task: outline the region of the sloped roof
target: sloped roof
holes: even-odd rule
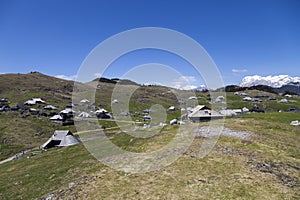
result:
[[[195,96],[191,96],[187,99],[192,100],[196,100],[198,98]]]
[[[199,111],[199,110],[208,109],[205,105],[197,105],[197,106],[191,109],[190,110],[191,113],[188,115],[189,117],[195,115],[195,113]]]
[[[228,109],[226,110],[222,110],[219,112],[223,115],[228,116],[234,116],[242,112],[242,110],[240,109]]]
[[[52,136],[52,139],[55,140],[61,140],[65,138],[63,137],[66,137],[68,135],[74,135],[68,130],[56,130]]]
[[[80,142],[69,130],[56,130],[53,134],[41,147],[44,148],[49,148],[55,146],[68,146],[76,144]],[[54,140],[55,143],[53,145],[53,143],[51,144]]]
[[[5,98],[1,98],[3,99],[0,99],[0,102],[5,103],[3,102],[7,102],[9,101]]]
[[[171,125],[172,125],[176,123],[177,123],[177,119],[173,119],[169,122],[170,124]]]
[[[61,141],[59,145],[56,146],[68,146],[78,144],[80,142],[75,136],[71,135],[66,135]]]
[[[77,116],[82,117],[86,117],[84,118],[90,117],[90,114],[86,112],[82,112]]]
[[[285,103],[289,101],[286,99],[282,99],[278,102]]]
[[[232,111],[234,111],[236,113],[241,113],[242,111],[242,109],[232,109]]]
[[[32,100],[28,100],[24,102],[24,104],[33,105],[37,104],[36,103],[36,102]]]
[[[50,120],[62,120],[64,118],[59,115],[55,115],[51,117]]]
[[[96,109],[95,113],[107,113],[108,111],[102,108],[97,110]]]
[[[50,105],[48,105],[44,107],[44,109],[48,109],[57,110],[57,107]]]
[[[60,113],[66,114],[70,113],[74,113],[74,109],[73,111],[71,108],[67,108],[59,112]]]
[[[112,103],[118,103],[120,102],[116,99],[112,100]]]
[[[175,106],[171,106],[167,109],[170,110],[174,110],[175,108]]]
[[[45,101],[40,98],[32,98],[33,101],[38,102],[45,103]]]
[[[82,103],[88,103],[91,102],[87,99],[83,99],[79,102]]]
[[[146,119],[151,119],[153,118],[149,115],[145,115],[147,116],[144,116],[141,118]]]
[[[45,103],[45,101],[40,98],[33,98],[30,100],[28,100],[24,102],[24,104],[33,105],[35,105],[37,103]]]
[[[220,113],[216,111],[212,110],[204,109],[206,110],[198,110],[188,115],[189,118],[194,118],[209,117],[220,117],[224,116]]]

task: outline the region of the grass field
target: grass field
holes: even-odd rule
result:
[[[289,98],[295,102],[283,103],[263,99],[263,102],[243,102],[241,97],[229,92],[227,96],[227,105],[221,105],[231,108],[251,107],[256,105],[266,110],[266,113],[252,113],[226,118],[225,126],[232,130],[249,132],[250,138],[243,139],[221,136],[211,152],[206,157],[198,159],[199,150],[205,139],[201,137],[195,138],[190,147],[180,158],[171,164],[159,170],[139,174],[127,173],[113,169],[96,160],[87,150],[83,144],[62,148],[54,148],[47,151],[35,150],[18,159],[0,165],[0,199],[44,199],[48,197],[55,199],[281,199],[299,199],[300,193],[300,147],[300,127],[291,126],[290,122],[294,120],[300,120],[300,113],[284,112],[277,112],[277,110],[285,111],[291,106],[300,107],[299,97]],[[133,122],[123,121],[124,129],[116,127],[116,122],[109,120],[90,119],[90,123],[98,127],[105,127],[104,133],[112,143],[127,151],[141,153],[152,152],[163,147],[174,139],[179,126],[152,127],[148,129],[142,129],[143,122],[141,118],[143,114],[136,114],[145,109],[149,109],[157,103],[166,109],[170,106],[179,106],[176,97],[169,88],[157,86],[142,87],[134,92],[129,102],[129,111],[135,114],[132,118]],[[56,129],[68,129],[75,133],[77,129],[73,126],[63,126],[49,122],[47,117],[30,116],[23,119],[20,114],[14,112],[0,113],[0,161],[22,150],[42,145]],[[57,106],[62,109],[71,99],[72,82],[63,81],[37,73],[32,73],[28,75],[1,75],[0,98],[9,98],[10,104],[14,105],[33,97],[42,97],[50,104]],[[107,83],[98,83],[97,87],[95,107],[105,108],[110,111],[111,95],[114,85]],[[158,130],[156,135],[148,138],[136,138],[127,134],[136,125],[141,127],[136,133],[141,135],[152,129]],[[212,107],[207,100],[208,93],[196,92],[196,96],[202,97],[197,102]],[[280,100],[281,96],[255,90],[246,90],[250,96],[265,94],[273,96]],[[174,112],[167,111],[166,122],[181,115],[178,110]],[[182,126],[184,131],[194,128],[195,124],[187,124]],[[78,95],[92,95],[89,91]],[[16,82],[15,87],[7,82]],[[210,123],[201,123],[200,126],[206,126]]]
[[[31,199],[51,195],[64,199],[72,197],[79,199],[139,199],[143,198],[154,199],[160,198],[171,199],[269,199],[297,199],[299,195],[300,158],[299,145],[300,128],[288,125],[289,120],[299,116],[298,114],[291,116],[285,113],[270,113],[264,115],[260,114],[244,115],[240,118],[226,119],[226,126],[232,129],[250,131],[251,138],[243,140],[226,137],[220,137],[217,144],[209,155],[202,159],[197,159],[197,153],[204,138],[197,138],[186,153],[174,163],[158,171],[141,174],[133,174],[116,171],[95,160],[85,149],[82,144],[70,147],[50,150],[29,158],[23,158],[1,165],[0,172],[0,199]],[[125,149],[135,152],[145,152],[159,148],[169,142],[174,136],[177,127],[166,127],[161,133],[148,139],[136,139],[132,142],[129,142],[132,137],[125,134],[111,135],[110,139],[116,144]]]
[[[55,130],[68,130],[75,131],[75,126],[62,126],[58,124],[50,122],[47,117],[30,116],[26,118],[22,118],[18,113],[10,112],[12,113],[0,113],[0,142],[1,140],[0,149],[0,161],[15,154],[23,150],[33,148],[41,145],[48,140]]]

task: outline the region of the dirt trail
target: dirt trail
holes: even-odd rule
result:
[[[1,161],[0,160],[0,164],[1,164],[11,161],[15,159],[17,159],[23,156],[25,156],[23,155],[31,151],[39,149],[41,147],[36,147],[26,150],[23,151],[18,153],[13,156]]]

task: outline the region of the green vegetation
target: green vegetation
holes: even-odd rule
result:
[[[268,122],[275,122],[278,124],[276,124],[277,126],[281,125],[281,127],[285,125],[289,125],[290,122],[296,120],[300,120],[300,113],[284,112],[269,112],[265,114],[257,113],[252,113],[241,115],[242,118],[249,118],[257,120],[255,121],[260,121],[262,120]],[[289,128],[293,129],[294,128],[289,126]]]
[[[251,108],[255,105],[256,105],[260,108],[265,110],[269,112],[279,111],[279,110],[283,111],[287,111],[291,107],[296,107],[300,108],[300,101],[299,97],[287,98],[287,99],[295,102],[282,103],[278,102],[280,100],[284,98],[286,98],[272,93],[264,92],[256,90],[246,90],[248,91],[244,91],[251,97],[254,97],[258,95],[267,95],[271,97],[275,97],[277,100],[273,101],[269,101],[268,98],[261,98],[262,102],[248,102],[242,101],[242,97],[238,95],[234,95],[234,93],[230,92],[226,93],[227,103],[227,107],[232,108],[242,108],[244,107]]]
[[[198,159],[199,150],[205,138],[195,138],[188,151],[172,164],[157,171],[140,174],[133,174],[117,171],[101,164],[85,149],[83,144],[62,148],[55,148],[47,151],[35,150],[16,160],[1,164],[0,169],[0,199],[29,199],[44,198],[51,195],[56,199],[146,199],[294,199],[299,199],[300,155],[299,147],[300,137],[300,127],[291,126],[290,122],[294,120],[300,120],[300,113],[282,112],[276,110],[286,111],[291,106],[300,107],[300,99],[295,97],[288,99],[296,102],[280,103],[262,98],[263,102],[243,102],[241,96],[234,95],[233,92],[227,92],[227,107],[234,108],[251,107],[255,105],[266,110],[266,113],[258,113],[244,114],[226,119],[225,126],[233,130],[246,131],[251,134],[250,138],[243,139],[221,136],[211,152],[206,157]],[[91,124],[102,126],[107,137],[119,147],[128,151],[142,153],[154,151],[163,147],[171,141],[178,130],[179,126],[152,127],[148,129],[140,129],[134,133],[141,134],[151,130],[157,131],[157,134],[148,138],[136,138],[126,133],[131,130],[137,125],[141,126],[145,123],[142,119],[142,110],[149,109],[156,104],[162,105],[166,109],[170,106],[178,107],[179,103],[173,93],[179,92],[166,87],[157,86],[143,87],[136,90],[131,97],[129,105],[129,112],[133,114],[132,118],[134,122],[124,121],[120,122],[124,129],[117,127],[116,121],[90,119]],[[25,119],[18,112],[1,112],[0,117],[0,161],[23,150],[41,145],[58,129],[66,129],[76,132],[75,126],[63,126],[48,121],[48,117],[30,115]],[[0,98],[8,98],[11,106],[34,97],[41,97],[49,103],[62,109],[71,100],[72,82],[62,80],[36,73],[25,75],[0,75]],[[89,82],[90,86],[97,87],[95,108],[104,108],[110,111],[111,95],[115,83],[104,79],[101,83]],[[252,97],[259,95],[267,95],[275,97],[279,100],[284,98],[273,93],[264,92],[254,89],[244,91]],[[211,107],[207,99],[209,93],[196,92],[196,96],[201,97],[197,102]],[[167,111],[167,122],[181,115],[180,111]],[[79,96],[91,95],[90,91],[82,92]],[[192,128],[196,124],[187,124],[182,127]],[[42,108],[44,105],[38,105],[34,108]],[[206,126],[210,123],[201,123],[201,126]],[[123,85],[131,82],[124,81]]]
[[[149,172],[145,174],[128,174],[111,169],[94,160],[82,145],[55,149],[35,156],[28,159],[24,158],[3,164],[0,169],[0,193],[3,198],[30,199],[52,194],[57,197],[64,198],[75,196],[81,199],[138,199],[146,196],[151,199],[161,197],[177,199],[214,199],[218,198],[223,199],[261,199],[266,197],[274,199],[296,199],[299,195],[299,170],[300,158],[298,145],[300,129],[296,129],[290,133],[277,129],[277,123],[274,123],[275,118],[267,118],[255,121],[251,115],[239,119],[229,119],[225,125],[231,128],[239,130],[253,130],[251,138],[243,140],[226,137],[220,137],[214,149],[209,155],[202,159],[196,157],[203,139],[197,138],[185,155],[169,166],[156,172]],[[167,126],[157,135],[148,139],[136,139],[124,133],[110,136],[111,140],[122,148],[134,152],[148,152],[160,148],[172,139],[177,128],[176,126]],[[262,132],[258,129],[262,128],[266,122],[270,123],[270,127]],[[279,125],[285,122],[279,120]]]
[[[45,99],[50,104],[55,104],[60,107],[64,106],[71,100],[71,96],[72,90],[74,84],[72,81],[68,81],[52,77],[36,72],[28,74],[6,74],[0,75],[0,98],[8,98],[12,105],[19,104],[23,104],[27,100],[35,97],[39,97]]]
[[[31,199],[40,197],[46,193],[44,192],[50,192],[61,188],[62,187],[68,187],[69,182],[71,182],[79,176],[83,175],[93,167],[97,168],[99,165],[85,149],[82,144],[70,147],[54,149],[29,158],[21,158],[1,165],[0,184],[0,199]]]
[[[30,116],[26,118],[22,118],[18,113],[14,112],[10,112],[8,113],[0,113],[0,160],[10,157],[23,150],[28,149],[42,145],[46,141],[48,140],[55,130],[64,130],[68,129],[74,132],[76,127],[72,126],[62,126],[58,124],[49,122],[48,118],[35,116]]]

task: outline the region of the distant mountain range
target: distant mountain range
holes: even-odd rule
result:
[[[4,74],[0,75],[0,94],[10,92],[6,97],[8,97],[13,100],[16,99],[20,99],[24,101],[33,97],[25,95],[29,90],[38,92],[42,93],[45,92],[44,98],[46,99],[54,96],[59,99],[60,95],[64,94],[64,98],[70,100],[71,94],[73,87],[74,82],[56,78],[42,74],[38,72],[32,72],[28,74]],[[292,77],[287,75],[269,76],[264,77],[256,75],[254,76],[248,76],[244,77],[239,85],[229,85],[224,88],[218,88],[224,90],[227,92],[233,92],[247,90],[258,90],[267,92],[278,93],[283,93],[296,94],[300,95],[300,77]],[[97,86],[99,84],[104,87],[106,83],[113,84],[117,83],[123,85],[139,85],[139,84],[130,80],[114,78],[112,79],[102,77],[94,80],[89,83],[89,84]],[[208,90],[205,85],[201,85],[193,90],[198,91],[203,91],[203,92]]]
[[[264,85],[269,86],[275,88],[280,88],[287,85],[298,86],[299,83],[300,85],[300,77],[293,77],[286,75],[271,76],[267,76],[263,77],[264,76],[253,75],[255,76],[247,76],[242,79],[242,81],[239,86],[242,87],[248,87],[260,85]]]
[[[287,75],[267,76],[261,76],[256,75],[252,76],[248,76],[244,77],[239,85],[239,87],[243,88],[248,87],[258,87],[264,90],[267,89],[268,91],[272,90],[273,92],[280,93],[287,93],[296,94],[300,95],[300,77],[292,77]]]
[[[205,85],[201,85],[195,89],[193,90],[198,91],[207,91],[208,90],[206,86]]]

